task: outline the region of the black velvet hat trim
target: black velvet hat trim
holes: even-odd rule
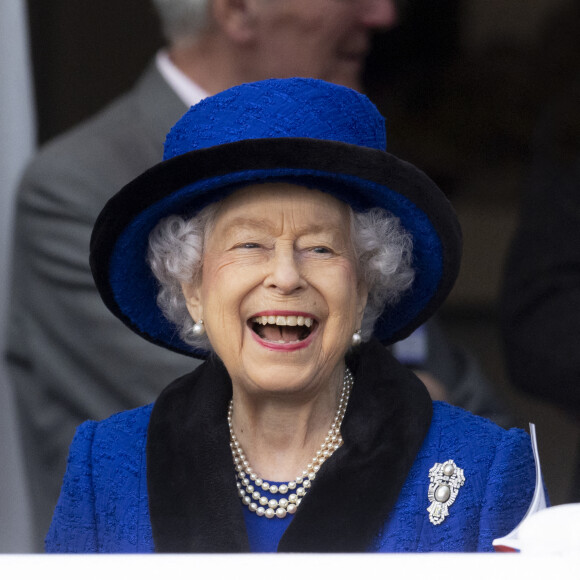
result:
[[[362,345],[347,361],[355,377],[355,384],[342,428],[344,444],[324,465],[279,544],[279,552],[368,552],[391,511],[429,428],[432,412],[431,400],[425,388],[415,375],[397,362],[379,342],[373,341]],[[149,427],[147,447],[147,475],[150,511],[155,547],[157,552],[247,552],[249,548],[241,502],[238,498],[226,419],[228,401],[231,397],[231,383],[224,367],[214,356],[191,374],[176,381],[163,392],[154,406]]]

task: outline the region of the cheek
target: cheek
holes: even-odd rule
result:
[[[217,355],[224,361],[229,360],[230,357],[240,352],[243,342],[244,325],[239,314],[239,306],[240,302],[232,297],[214,292],[207,299],[207,305],[204,311],[204,322],[208,339]]]
[[[223,327],[228,315],[228,311],[231,310],[231,304],[235,299],[235,293],[231,285],[226,283],[227,277],[227,268],[222,266],[215,267],[204,267],[202,282],[201,301],[204,319],[210,340],[214,330]]]
[[[308,56],[310,61],[318,61],[323,60],[330,50],[330,47],[338,42],[338,38],[340,31],[335,22],[330,20],[328,15],[321,9],[310,9],[307,14],[302,14],[291,22],[287,22],[288,26],[286,29],[287,37],[284,45],[286,53],[289,46],[293,46],[295,51],[301,53],[304,57]]]
[[[262,276],[260,266],[245,264],[243,262],[231,260],[208,264],[203,271],[201,298],[204,320],[210,341],[215,349],[217,345],[213,341],[230,342],[237,341],[243,332],[244,322],[241,315],[243,305],[246,298],[259,283]]]
[[[327,268],[318,266],[313,268],[312,275],[318,279],[318,289],[321,296],[326,303],[329,319],[338,320],[342,323],[347,324],[356,317],[357,311],[357,307],[359,302],[357,289],[358,285],[358,280],[354,266],[350,261],[345,261],[345,263],[340,265]]]
[[[237,294],[242,293],[258,279],[260,268],[247,259],[222,258],[218,259],[211,257],[204,263],[202,274],[202,293],[204,298],[209,301],[217,296],[232,297]]]

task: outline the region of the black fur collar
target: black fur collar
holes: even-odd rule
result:
[[[280,542],[279,552],[354,552],[367,551],[391,511],[430,425],[432,410],[431,401],[425,388],[415,375],[399,364],[379,342],[369,342],[346,360],[355,377],[355,384],[342,428],[345,443],[323,466],[315,482]],[[213,357],[192,373],[175,381],[161,394],[154,407],[149,426],[147,448],[147,477],[150,513],[155,546],[157,552],[249,552],[241,503],[236,493],[226,417],[228,401],[231,397],[231,381],[221,362]]]

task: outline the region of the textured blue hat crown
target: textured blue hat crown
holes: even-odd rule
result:
[[[165,142],[164,161],[192,151],[249,139],[282,138],[307,138],[334,141],[386,151],[386,135],[384,118],[367,97],[349,88],[313,79],[293,78],[289,79],[275,79],[234,87],[202,101],[190,109],[171,130]]]

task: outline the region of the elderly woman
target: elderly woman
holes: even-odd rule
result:
[[[450,291],[460,264],[460,232],[454,213],[440,190],[419,170],[387,153],[383,119],[369,100],[355,91],[320,81],[290,78],[243,85],[211,97],[191,109],[167,135],[165,160],[129,184],[108,203],[95,226],[90,253],[94,276],[105,303],[128,327],[159,346],[206,360],[198,369],[170,384],[153,405],[81,425],[74,440],[61,495],[47,539],[48,551],[94,552],[395,551],[492,550],[492,540],[511,531],[523,516],[533,494],[534,470],[528,437],[522,431],[509,431],[443,403],[432,403],[423,384],[389,354],[385,346],[409,334],[435,311]]]

